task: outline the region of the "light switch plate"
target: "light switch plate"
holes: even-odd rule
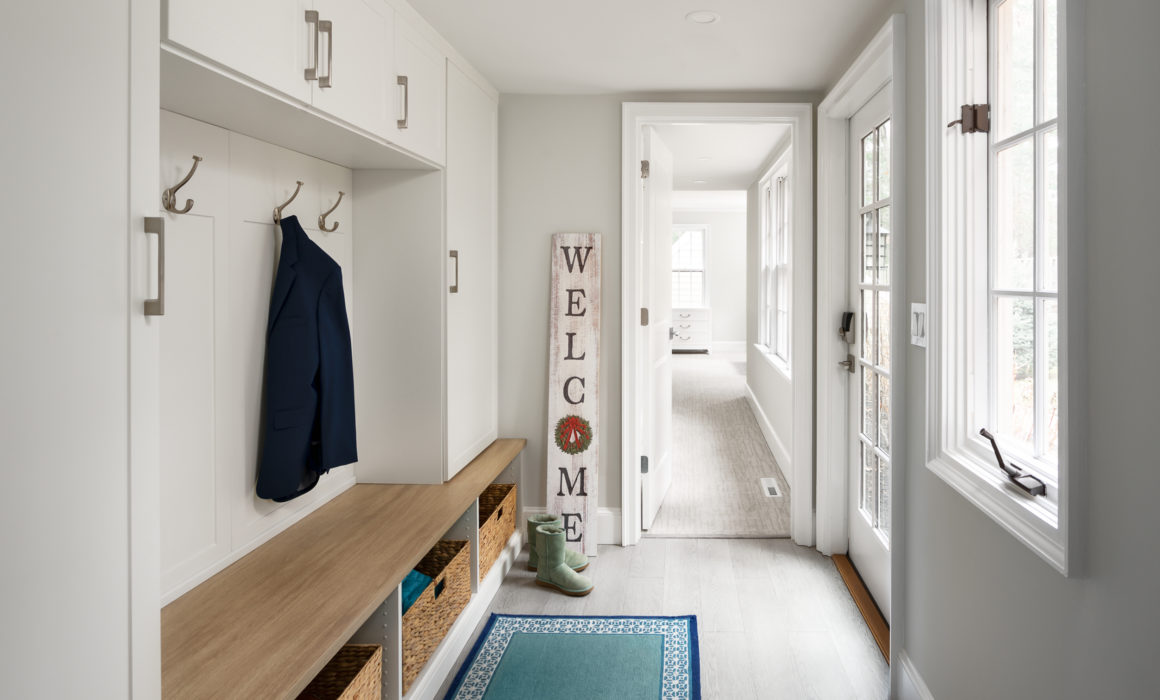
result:
[[[923,348],[927,347],[927,305],[924,303],[912,303],[910,313],[910,326],[911,344]]]

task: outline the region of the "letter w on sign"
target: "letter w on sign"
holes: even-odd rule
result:
[[[598,471],[601,430],[599,419],[599,373],[601,255],[599,234],[560,233],[552,235],[548,399],[547,496],[548,512],[563,516],[566,538],[571,547],[595,556],[597,547],[596,522],[598,502]]]

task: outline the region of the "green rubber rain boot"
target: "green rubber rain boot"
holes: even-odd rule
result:
[[[538,552],[536,528],[541,525],[549,525],[562,528],[563,521],[560,516],[548,514],[537,514],[528,516],[527,521],[527,537],[529,545],[528,570],[537,571],[539,557]],[[576,572],[582,571],[588,567],[589,563],[588,557],[582,553],[566,548],[565,553],[565,563]]]
[[[537,585],[553,588],[570,596],[587,596],[593,589],[593,584],[589,579],[575,572],[565,563],[566,537],[563,529],[553,525],[540,525],[536,530],[539,558],[536,580]]]

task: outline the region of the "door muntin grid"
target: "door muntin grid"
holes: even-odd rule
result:
[[[860,468],[859,511],[876,534],[888,545],[890,538],[890,498],[892,414],[890,402],[891,366],[890,301],[891,215],[890,119],[886,119],[861,137],[861,185],[858,202],[861,227],[859,269],[857,276],[860,341],[858,345],[859,411],[858,432]]]

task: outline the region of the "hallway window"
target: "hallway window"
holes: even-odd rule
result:
[[[929,350],[930,434],[929,467],[1047,561],[1066,574],[1068,528],[1067,342],[1069,324],[1083,318],[1068,308],[1067,250],[1069,214],[1079,207],[1064,195],[1068,172],[1082,178],[1082,167],[1068,168],[1066,51],[1063,32],[1066,0],[928,0],[933,19],[927,37],[938,59],[927,65],[929,163],[938,180],[928,191],[928,211],[933,229],[929,295],[932,335]],[[981,429],[995,434],[1006,461],[1045,484],[1046,495],[1031,496],[1010,485]],[[950,122],[964,112],[964,105],[989,110],[990,128],[971,130]]]
[[[672,257],[672,306],[676,308],[699,307],[708,306],[706,275],[706,263],[707,227],[702,225],[696,226],[675,226],[673,230]]]
[[[788,370],[789,365],[790,293],[791,286],[788,178],[788,163],[779,162],[760,183],[761,203],[761,250],[759,332],[759,342],[766,348],[766,352]]]

